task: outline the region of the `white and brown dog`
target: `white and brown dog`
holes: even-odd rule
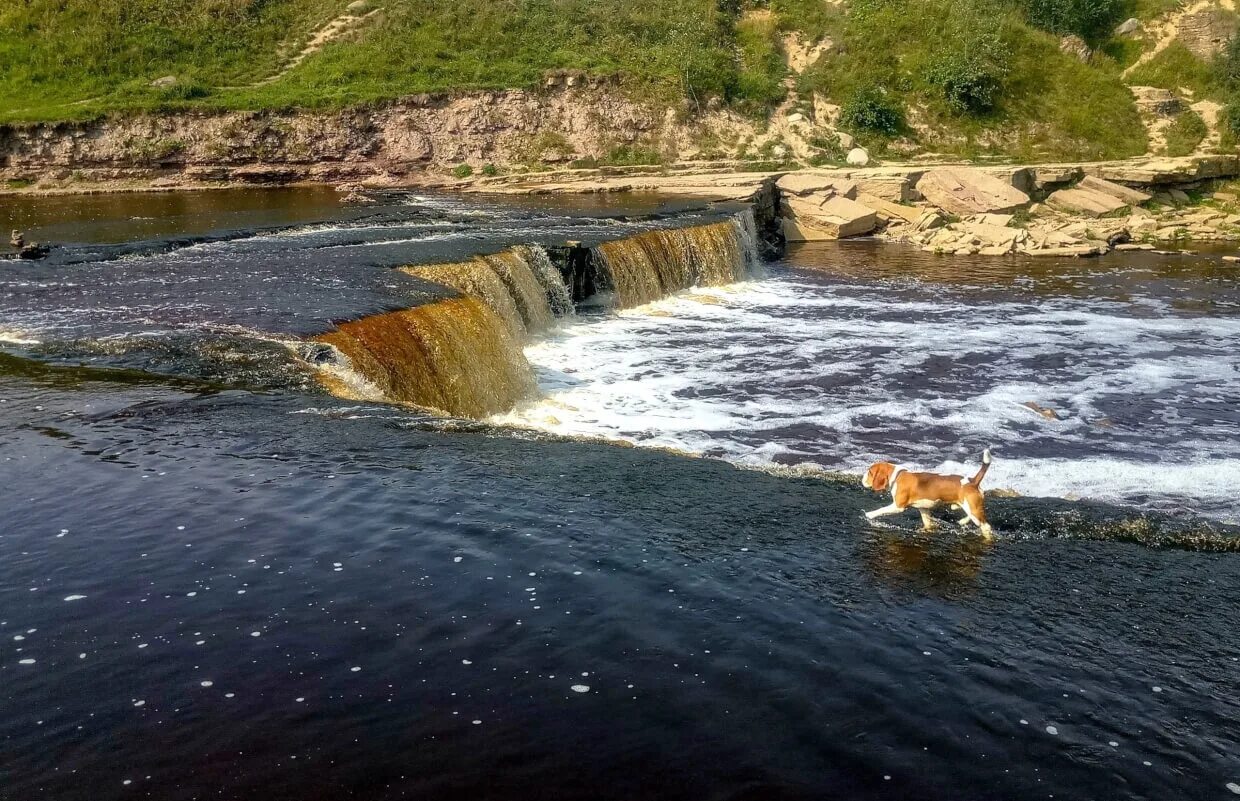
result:
[[[956,475],[943,475],[925,472],[914,472],[888,462],[876,462],[867,471],[863,479],[863,486],[881,492],[890,489],[893,501],[891,505],[865,513],[870,521],[882,516],[903,512],[911,507],[919,511],[925,531],[936,527],[928,511],[943,504],[962,509],[966,516],[959,521],[962,526],[970,522],[978,527],[983,537],[988,540],[993,537],[993,530],[987,520],[984,507],[984,496],[979,484],[987,473],[991,460],[990,452],[988,448],[983,455],[981,468],[972,479]]]

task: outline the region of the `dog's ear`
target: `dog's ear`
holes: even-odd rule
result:
[[[870,480],[870,487],[876,491],[884,491],[888,488],[891,477],[894,470],[894,465],[886,462],[880,462],[871,466],[868,476]]]

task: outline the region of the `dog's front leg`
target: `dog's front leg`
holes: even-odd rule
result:
[[[866,518],[872,520],[879,517],[899,513],[905,509],[893,503],[888,506],[865,513]]]

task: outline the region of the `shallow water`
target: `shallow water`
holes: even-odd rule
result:
[[[19,799],[776,798],[1111,799],[1230,798],[1240,781],[1240,655],[1232,621],[1240,604],[1240,567],[1234,529],[1201,525],[1185,514],[1145,517],[1133,507],[994,497],[990,511],[1003,536],[990,547],[951,528],[925,538],[907,520],[871,528],[860,514],[880,501],[853,481],[740,468],[723,461],[421,415],[395,406],[344,402],[269,378],[263,392],[181,353],[157,374],[0,358],[0,799]],[[1155,261],[1146,278],[1126,278],[1108,262],[1072,263],[1076,274],[954,262],[956,274],[937,279],[930,261],[900,275],[881,252],[866,247],[798,252],[763,280],[580,322],[529,351],[551,380],[590,390],[576,410],[560,408],[560,425],[749,461],[762,440],[777,443],[759,462],[834,464],[895,448],[900,459],[966,459],[986,441],[996,444],[995,486],[1019,482],[1020,452],[1097,453],[1109,464],[1144,458],[1137,421],[1171,453],[1191,433],[1228,459],[1229,410],[1175,399],[1229,391],[1231,376],[1119,383],[1115,393],[1072,391],[1072,371],[1122,374],[1125,358],[1156,378],[1155,356],[1228,364],[1201,332],[1228,338],[1233,279],[1204,262]],[[0,321],[46,319],[131,337],[120,276],[154,275],[162,263],[211,324],[247,321],[318,320],[372,300],[311,288],[298,300],[293,255],[310,239],[355,236],[352,220],[279,236],[234,232],[212,252],[239,280],[230,306],[223,291],[191,279],[210,260],[152,251],[145,273],[100,260],[84,271],[107,290],[82,290],[80,305],[59,304],[54,282],[20,298],[6,285]],[[993,403],[929,344],[911,350],[906,371],[882,370],[910,328],[968,342],[971,367],[995,387],[1020,377],[1013,340],[1044,338],[1039,402],[1064,411],[1063,428]],[[904,446],[897,415],[870,411],[868,428],[829,407],[924,404],[935,438]],[[376,264],[426,250],[385,241],[359,247]],[[351,285],[371,267],[300,253]],[[1106,413],[1119,433],[1102,440],[1075,415]],[[994,408],[981,431],[950,416],[962,403],[973,415]],[[916,393],[917,376],[953,402],[940,409]],[[574,344],[557,378],[545,360]],[[45,342],[64,342],[55,321],[37,331]],[[1079,338],[1055,329],[1087,318]],[[1222,518],[1229,508],[1205,498],[1202,507]],[[1099,486],[1122,487],[1108,467]]]
[[[997,454],[986,485],[1042,496],[1087,498],[1240,521],[1240,405],[1240,269],[1215,260],[1125,253],[1094,261],[957,260],[871,243],[798,246],[762,280],[720,288],[706,288],[603,318],[585,318],[526,351],[541,375],[546,398],[501,419],[563,434],[603,436],[724,458],[750,465],[792,465],[858,472],[878,458],[949,472],[974,471],[984,446]]]

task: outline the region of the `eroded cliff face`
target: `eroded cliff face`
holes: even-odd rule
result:
[[[379,107],[329,112],[242,112],[148,116],[87,122],[0,127],[0,179],[29,181],[95,177],[100,179],[180,174],[189,179],[254,181],[341,180],[453,168],[458,165],[565,163],[584,158],[602,159],[618,147],[629,146],[658,151],[670,160],[692,156],[705,131],[738,137],[751,127],[741,119],[717,112],[685,122],[674,110],[635,99],[618,86],[598,83],[533,91],[513,90],[408,98]]]

